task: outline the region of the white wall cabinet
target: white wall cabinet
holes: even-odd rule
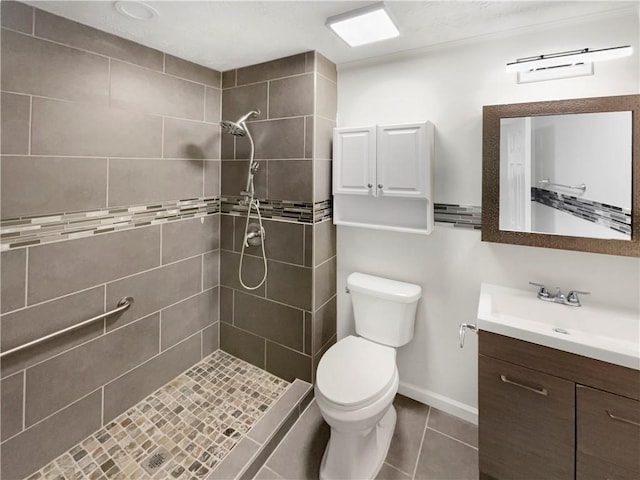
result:
[[[430,233],[433,227],[432,175],[434,126],[429,122],[342,128],[334,129],[333,183],[334,205],[334,223],[338,224],[417,233]]]

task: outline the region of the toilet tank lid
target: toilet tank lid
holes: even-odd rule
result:
[[[352,272],[347,279],[347,285],[350,291],[362,293],[387,300],[395,301],[401,303],[411,303],[417,301],[421,296],[422,290],[420,286],[413,284],[356,272]]]

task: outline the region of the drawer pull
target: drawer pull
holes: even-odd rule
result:
[[[500,379],[505,383],[513,385],[527,390],[540,395],[546,396],[548,395],[548,391],[544,388],[540,388],[540,389],[529,386],[513,381],[509,379],[504,375],[500,375]]]
[[[635,421],[624,418],[613,414],[608,410],[606,410],[607,415],[612,419],[618,421],[636,426],[640,427],[640,423]]]

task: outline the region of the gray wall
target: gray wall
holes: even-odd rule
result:
[[[34,227],[38,235],[24,231],[15,234],[17,244],[2,253],[2,350],[6,349],[115,307],[120,297],[130,294],[136,301],[128,311],[4,359],[0,368],[2,380],[2,478],[12,479],[28,474],[70,447],[218,347],[218,246],[220,215],[211,209],[200,219],[185,211],[173,215],[166,209],[177,200],[218,196],[219,180],[221,77],[220,73],[17,3],[2,1],[2,81],[1,212],[3,226]],[[135,223],[129,218],[99,234],[87,213],[99,211],[104,218],[130,214],[131,204],[150,212],[146,220]],[[76,222],[87,222],[87,228],[72,235],[60,231]],[[160,211],[168,221],[153,220]]]
[[[335,230],[330,217],[319,214],[331,196],[331,138],[336,116],[336,69],[334,64],[316,52],[308,52],[223,73],[222,117],[232,121],[252,110],[261,110],[261,115],[247,123],[256,144],[255,158],[261,164],[255,178],[256,196],[264,205],[283,206],[304,211],[308,218],[282,220],[265,207],[264,214],[272,217],[265,221],[268,276],[265,285],[254,291],[245,290],[238,281],[238,268],[246,219],[237,207],[238,193],[245,188],[249,151],[248,138],[222,135],[221,201],[222,205],[220,267],[221,291],[221,348],[287,380],[296,378],[312,381],[319,354],[335,341]],[[252,247],[245,251],[244,268],[246,285],[256,285],[262,277],[263,268],[260,248]]]

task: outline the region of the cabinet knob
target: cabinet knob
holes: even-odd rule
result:
[[[382,184],[378,184],[378,188],[381,189],[383,188],[383,185]]]
[[[368,184],[367,185],[368,188],[372,188],[374,186],[370,183]]]

